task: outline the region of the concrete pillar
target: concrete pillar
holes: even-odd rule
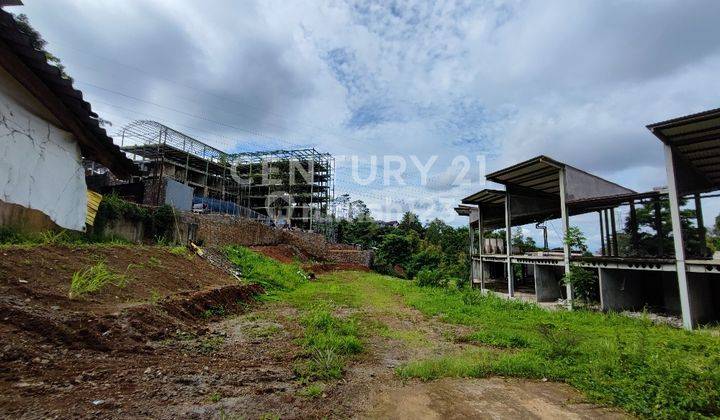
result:
[[[707,253],[706,236],[706,229],[705,229],[703,216],[700,193],[694,194],[694,199],[696,214],[696,220],[698,228],[700,247],[700,251],[701,257],[706,257],[708,252]]]
[[[601,255],[604,256],[606,255],[606,247],[604,235],[604,233],[602,211],[598,211],[599,219],[600,232],[601,246]]]
[[[562,276],[562,272],[558,271],[558,267],[533,264],[533,270],[536,298],[537,302],[552,302],[562,297],[560,282]]]
[[[511,228],[510,199],[510,195],[506,192],[505,199],[505,213],[506,235],[506,248],[507,270],[508,296],[513,297],[514,295],[514,283],[512,266],[511,259],[512,252],[511,237],[512,233]]]
[[[482,267],[483,256],[485,251],[484,250],[484,241],[485,243],[484,234],[484,218],[482,209],[478,204],[478,209],[479,213],[478,216],[478,220],[479,240],[478,238],[479,245],[480,267],[481,265],[480,274],[480,283],[481,291],[485,290],[485,271]]]
[[[569,228],[569,217],[566,200],[566,187],[565,172],[564,168],[559,170],[559,185],[561,213],[561,217],[563,237],[564,270],[566,274],[570,274],[570,251],[569,244],[564,240],[567,235]],[[573,298],[571,285],[566,283],[566,287],[567,305],[571,310],[573,305],[572,302]]]
[[[692,329],[694,325],[688,292],[688,282],[685,261],[685,257],[684,242],[682,236],[682,228],[680,216],[680,208],[675,172],[672,147],[668,145],[664,145],[669,197],[676,262],[676,269],[684,329]]]

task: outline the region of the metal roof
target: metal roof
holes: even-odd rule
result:
[[[539,191],[550,194],[559,194],[559,170],[565,166],[564,164],[546,156],[542,155],[511,166],[494,172],[487,175],[486,179],[502,184],[511,184],[530,189]]]
[[[708,190],[720,188],[720,108],[648,125],[648,129],[665,144],[672,146],[674,155],[678,156],[682,162],[699,175],[709,182]]]
[[[566,179],[566,198],[568,203],[587,199],[624,194],[632,194],[636,192],[615,183],[551,158],[542,155],[491,173],[486,176],[488,180],[506,185],[506,189],[523,190],[527,193],[541,194],[552,196],[558,196],[560,192],[559,178],[561,170],[565,169]]]
[[[474,204],[486,206],[498,205],[502,206],[504,204],[506,192],[501,190],[488,189],[484,189],[480,191],[462,199],[461,202],[463,204]]]
[[[74,88],[71,80],[64,77],[58,68],[47,63],[45,52],[34,49],[28,35],[21,31],[12,15],[0,8],[0,64],[57,117],[67,131],[71,131],[80,145],[83,156],[107,166],[116,176],[126,176],[135,173],[134,166],[98,123],[98,116],[92,110],[90,104],[83,99],[82,92]]]

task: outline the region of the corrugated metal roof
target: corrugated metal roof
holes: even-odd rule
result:
[[[484,189],[480,191],[462,199],[461,202],[463,204],[480,204],[484,206],[499,205],[504,205],[505,195],[505,191],[489,189]]]
[[[20,30],[13,16],[0,8],[0,43],[7,47],[10,53],[15,55],[29,71],[33,73],[62,104],[79,123],[84,135],[96,141],[94,148],[80,141],[81,150],[85,157],[101,163],[112,171],[116,176],[127,176],[136,172],[133,164],[100,126],[97,120],[97,115],[92,110],[90,104],[83,99],[82,92],[74,88],[71,80],[64,78],[58,68],[47,63],[45,53],[33,48],[29,37]],[[77,136],[78,134],[68,127],[63,127]],[[38,95],[25,85],[36,97]],[[14,77],[19,77],[11,71]],[[41,103],[46,103],[39,98]]]
[[[648,125],[647,128],[664,143],[673,147],[673,152],[677,155],[701,176],[708,180],[713,187],[720,187],[720,108]]]

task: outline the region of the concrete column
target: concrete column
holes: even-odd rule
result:
[[[615,208],[611,208],[613,209],[610,209],[611,220],[612,238],[612,245],[613,253],[615,256],[619,256],[619,253],[617,237]]]
[[[706,234],[706,230],[704,224],[702,209],[701,198],[699,192],[694,195],[694,200],[696,212],[696,219],[698,227],[700,245],[700,249],[701,257],[707,256]]]
[[[566,200],[566,187],[565,170],[560,168],[559,177],[560,201],[561,211],[561,217],[563,237],[564,270],[566,274],[570,274],[570,251],[569,244],[564,240],[567,235],[569,228],[569,217]],[[566,284],[566,290],[568,306],[572,310],[572,298],[573,300],[571,284]]]
[[[683,320],[683,325],[685,329],[691,329],[694,327],[688,291],[688,282],[685,261],[685,254],[680,215],[679,193],[677,187],[672,147],[668,145],[664,146],[669,195],[669,200],[672,224],[674,246],[675,250],[676,266],[682,316]]]
[[[481,291],[485,290],[485,271],[483,266],[484,246],[484,218],[482,208],[478,205],[479,214],[478,217],[479,241],[479,245],[480,271],[480,283]]]
[[[657,247],[658,251],[658,257],[662,257],[664,254],[664,247],[663,234],[662,221],[660,200],[655,198],[654,203],[654,222],[656,234]]]
[[[602,211],[598,211],[599,219],[600,232],[601,246],[601,255],[604,256],[606,255],[606,247],[604,235],[604,233]]]
[[[537,302],[551,302],[555,301],[562,296],[561,291],[560,280],[562,276],[562,272],[558,272],[558,267],[533,264],[533,273],[535,286],[536,298]]]
[[[513,297],[514,295],[514,288],[513,273],[511,259],[512,252],[511,237],[511,225],[510,202],[510,196],[506,191],[505,200],[505,213],[506,235],[506,248],[507,270],[508,292],[508,296]]]
[[[608,257],[613,255],[612,250],[612,243],[610,230],[609,219],[609,214],[608,209],[605,209],[601,211],[603,211],[605,219],[604,223],[605,223],[606,246],[607,253]]]

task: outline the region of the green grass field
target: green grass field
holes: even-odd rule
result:
[[[483,377],[497,375],[525,378],[545,378],[568,383],[583,392],[588,400],[618,407],[642,417],[655,418],[720,417],[720,338],[717,330],[684,331],[667,326],[653,325],[651,321],[586,311],[548,311],[531,304],[482,295],[478,291],[419,287],[413,282],[372,273],[338,272],[320,276],[315,282],[292,280],[292,286],[271,290],[268,299],[286,302],[309,314],[323,307],[315,320],[305,317],[303,322],[309,335],[330,334],[329,340],[349,340],[358,352],[361,344],[354,321],[349,328],[332,320],[332,308],[345,307],[358,309],[360,325],[363,308],[392,314],[403,304],[416,309],[424,315],[445,323],[463,325],[470,333],[453,339],[474,344],[469,350],[456,354],[445,354],[427,359],[414,360],[398,368],[396,373],[402,377],[431,380],[442,377]],[[365,333],[387,334],[382,328],[360,328]],[[288,266],[273,262],[281,270],[289,270]],[[267,265],[264,270],[274,270]],[[340,325],[335,332],[333,325]]]

